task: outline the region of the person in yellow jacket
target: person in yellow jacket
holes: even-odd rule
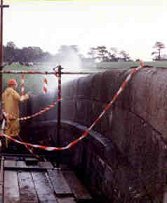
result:
[[[16,90],[18,85],[15,79],[10,79],[8,82],[8,86],[5,90],[2,95],[2,108],[6,118],[7,122],[5,133],[6,134],[9,136],[18,136],[20,131],[19,115],[19,103],[29,98],[29,95],[27,94],[20,96],[18,92]],[[7,147],[8,146],[8,142],[6,142]]]

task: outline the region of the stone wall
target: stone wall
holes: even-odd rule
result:
[[[106,113],[93,129],[89,137],[82,141],[70,150],[69,163],[81,172],[82,177],[89,186],[93,193],[100,197],[103,196],[117,202],[125,201],[126,202],[149,202],[153,200],[157,202],[162,199],[163,192],[166,181],[166,170],[167,128],[167,85],[166,81],[167,75],[167,69],[161,68],[144,68],[133,77],[126,89],[114,104],[112,108]],[[106,72],[79,78],[63,86],[62,119],[66,125],[62,125],[61,136],[66,135],[61,144],[66,144],[68,136],[70,137],[69,141],[74,139],[82,133],[85,128],[90,126],[100,113],[105,106],[111,99],[129,73],[129,70],[118,69],[114,69]],[[48,112],[46,116],[40,118],[40,121],[51,120],[55,119],[56,111],[52,112]],[[38,98],[35,105],[32,98],[31,112],[34,112],[36,108],[32,105],[40,106],[38,101],[42,103],[42,100]],[[44,103],[47,101],[44,99]]]
[[[157,197],[161,198],[162,193],[165,182],[165,155],[167,139],[167,85],[166,81],[167,73],[167,69],[161,68],[144,68],[135,75],[130,82],[125,90],[113,106],[103,117],[99,123],[95,126],[93,130],[99,133],[116,147],[117,154],[108,154],[107,161],[102,154],[98,154],[98,148],[96,151],[91,143],[88,143],[85,153],[87,154],[87,162],[84,167],[91,178],[91,185],[95,184],[106,196],[110,196],[114,195],[129,198],[144,198],[148,199]],[[114,94],[119,88],[121,84],[129,73],[129,70],[116,69],[81,78],[66,85],[63,89],[62,113],[63,119],[71,121],[89,127],[101,112],[104,107],[112,98]],[[122,162],[119,161],[112,156],[119,156],[120,153]],[[95,169],[100,170],[99,174],[95,174]],[[88,163],[89,158],[92,162]],[[114,187],[112,191],[110,187]]]

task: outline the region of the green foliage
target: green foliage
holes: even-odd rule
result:
[[[156,51],[152,52],[152,56],[153,54],[154,56],[153,60],[160,60],[158,61],[163,60],[164,60],[164,57],[161,56],[161,50],[165,48],[165,44],[161,42],[156,42],[154,46],[152,47],[158,51]]]
[[[53,56],[47,52],[43,52],[43,50],[39,47],[24,47],[21,49],[17,48],[14,42],[8,42],[5,48],[5,45],[4,48],[4,61],[7,62],[11,63],[14,62],[26,63],[31,62],[36,62],[47,61],[51,60]]]
[[[127,61],[131,61],[130,57],[128,53],[126,51],[122,50],[119,53],[116,48],[112,47],[111,47],[109,51],[106,46],[98,46],[96,47],[92,47],[88,53],[92,58],[96,59],[100,62],[110,62]]]

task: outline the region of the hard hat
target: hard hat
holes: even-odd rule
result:
[[[17,85],[17,81],[15,79],[12,79],[8,80],[8,85]]]

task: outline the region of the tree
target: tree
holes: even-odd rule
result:
[[[113,47],[110,48],[109,57],[109,61],[113,62],[117,62],[119,58],[118,59],[118,55],[117,57],[118,53],[117,48]]]
[[[4,60],[9,62],[10,63],[14,62],[15,60],[15,56],[16,44],[15,46],[14,42],[11,41],[7,43],[6,47],[4,47]]]
[[[17,48],[14,42],[11,41],[7,42],[7,43],[6,47],[16,49]]]
[[[93,47],[89,49],[91,50],[87,53],[91,56],[93,57],[91,58],[97,59],[101,62],[106,62],[110,61],[110,54],[106,47],[104,46],[98,46],[96,47],[95,48]]]
[[[27,63],[32,62],[38,62],[47,61],[51,60],[53,56],[49,53],[47,52],[43,52],[43,50],[39,47],[24,47],[21,49],[17,48],[14,42],[8,42],[6,46],[5,48],[4,46],[4,59],[5,61],[10,63],[15,62]]]
[[[94,59],[98,59],[99,62],[113,62],[118,61],[118,57],[117,55],[118,53],[116,48],[112,47],[111,47],[109,51],[105,46],[96,46],[98,47],[93,47],[89,49],[91,50],[87,53]]]
[[[109,56],[108,58],[109,54],[109,53],[106,47],[104,46],[99,46],[96,48],[97,52],[97,58],[103,62],[105,62],[109,61]]]
[[[165,48],[165,47],[164,43],[160,42],[156,42],[154,46],[152,47],[154,48],[158,51],[152,52],[152,55],[155,55],[155,60],[161,60],[162,59],[161,56],[161,50]]]
[[[120,58],[124,61],[129,61],[130,59],[129,54],[125,51],[123,50],[119,52],[119,53],[121,57]]]
[[[88,54],[92,59],[96,59],[96,48],[92,47],[91,47],[88,53]]]

